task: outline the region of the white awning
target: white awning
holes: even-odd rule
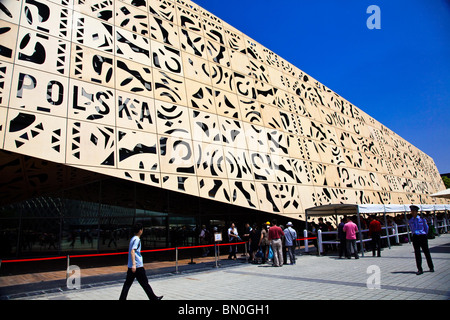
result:
[[[440,191],[436,193],[429,195],[432,197],[443,198],[450,199],[450,188],[448,188],[448,189]]]
[[[385,204],[387,205],[379,204],[329,204],[331,205],[326,205],[309,208],[305,212],[307,216],[319,216],[342,215],[355,215],[358,213],[368,214],[383,213],[410,212],[410,204]],[[450,205],[446,204],[436,204],[438,205],[430,204],[416,204],[420,209],[420,211],[439,211],[450,210]]]

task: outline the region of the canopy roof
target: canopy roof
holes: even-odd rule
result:
[[[448,188],[448,189],[440,191],[436,193],[430,195],[431,197],[435,197],[442,198],[450,199],[450,188]]]
[[[400,204],[389,204],[385,205],[381,204],[329,204],[331,205],[326,205],[314,207],[306,209],[306,216],[317,216],[340,215],[354,215],[358,213],[379,213],[410,212],[410,204],[398,205]],[[450,210],[450,205],[436,204],[437,205],[416,204],[420,209],[420,211],[439,211]]]

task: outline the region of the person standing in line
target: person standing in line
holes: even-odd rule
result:
[[[261,236],[261,230],[256,226],[258,225],[254,224],[250,233],[249,237],[250,257],[250,262],[253,263],[257,263],[256,254],[260,248]]]
[[[233,222],[228,230],[228,239],[230,243],[233,243],[238,242],[238,232],[236,228],[234,223]],[[237,245],[230,245],[230,252],[228,258],[228,259],[232,260],[231,259],[235,260],[237,259],[236,255],[237,249]]]
[[[418,215],[418,211],[419,207],[411,204],[410,208],[412,217],[409,221],[409,225],[412,235],[412,240],[415,254],[416,264],[418,270],[416,274],[418,275],[423,274],[421,252],[420,250],[421,248],[426,258],[427,262],[430,272],[434,272],[434,267],[428,245],[428,240],[427,236],[429,228],[426,220]]]
[[[205,225],[202,225],[202,228],[199,236],[200,244],[203,245],[208,245],[210,240],[210,234],[208,230]],[[205,257],[209,254],[209,248],[204,246],[202,250],[203,252],[202,256]]]
[[[371,244],[372,248],[373,256],[375,256],[375,251],[377,251],[377,256],[381,258],[381,233],[382,227],[381,229],[381,224],[373,215],[369,224],[369,231],[368,235],[372,238]]]
[[[339,258],[342,258],[343,256],[347,257],[348,256],[347,251],[346,238],[346,234],[343,230],[344,227],[347,220],[347,218],[345,215],[338,226],[338,239],[340,243],[339,246]]]
[[[144,290],[150,300],[161,300],[163,296],[156,296],[153,291],[148,281],[144,267],[143,263],[143,259],[141,253],[141,242],[140,238],[143,232],[143,224],[137,223],[133,228],[134,237],[130,241],[128,255],[128,269],[126,279],[121,292],[119,300],[126,300],[129,290],[135,279],[137,279],[139,283]]]
[[[277,226],[277,220],[275,219],[273,220],[272,221],[272,225],[269,230],[269,240],[271,243],[274,257],[273,258],[273,266],[276,267],[281,267],[283,264],[282,240],[281,238],[284,236],[284,232],[281,228]]]
[[[287,253],[289,257],[290,263],[292,265],[296,264],[295,257],[295,247],[297,236],[297,231],[291,227],[293,226],[292,222],[287,222],[287,227],[284,231],[285,237],[285,245],[287,249]]]
[[[270,226],[270,222],[267,222],[261,226],[261,233],[260,244],[263,254],[262,263],[265,264],[268,259],[269,247],[270,244],[268,238],[268,223]]]
[[[344,231],[346,235],[347,251],[347,258],[351,260],[351,254],[353,249],[353,251],[355,259],[359,259],[356,243],[356,232],[358,232],[358,228],[356,224],[349,218],[348,218],[346,223],[343,228],[343,232]]]

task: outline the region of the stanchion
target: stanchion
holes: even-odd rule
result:
[[[320,256],[323,251],[322,238],[322,232],[319,228],[318,233],[318,255]]]
[[[178,268],[178,247],[175,247],[176,257],[176,266],[175,266],[176,268],[175,273],[177,274],[179,273]]]
[[[305,253],[309,253],[309,247],[308,234],[307,230],[304,230],[304,239]]]

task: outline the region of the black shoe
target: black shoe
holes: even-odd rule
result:
[[[417,272],[416,275],[420,275],[423,274],[423,271],[421,270]]]
[[[434,268],[432,268],[428,271],[433,272],[434,272]]]

